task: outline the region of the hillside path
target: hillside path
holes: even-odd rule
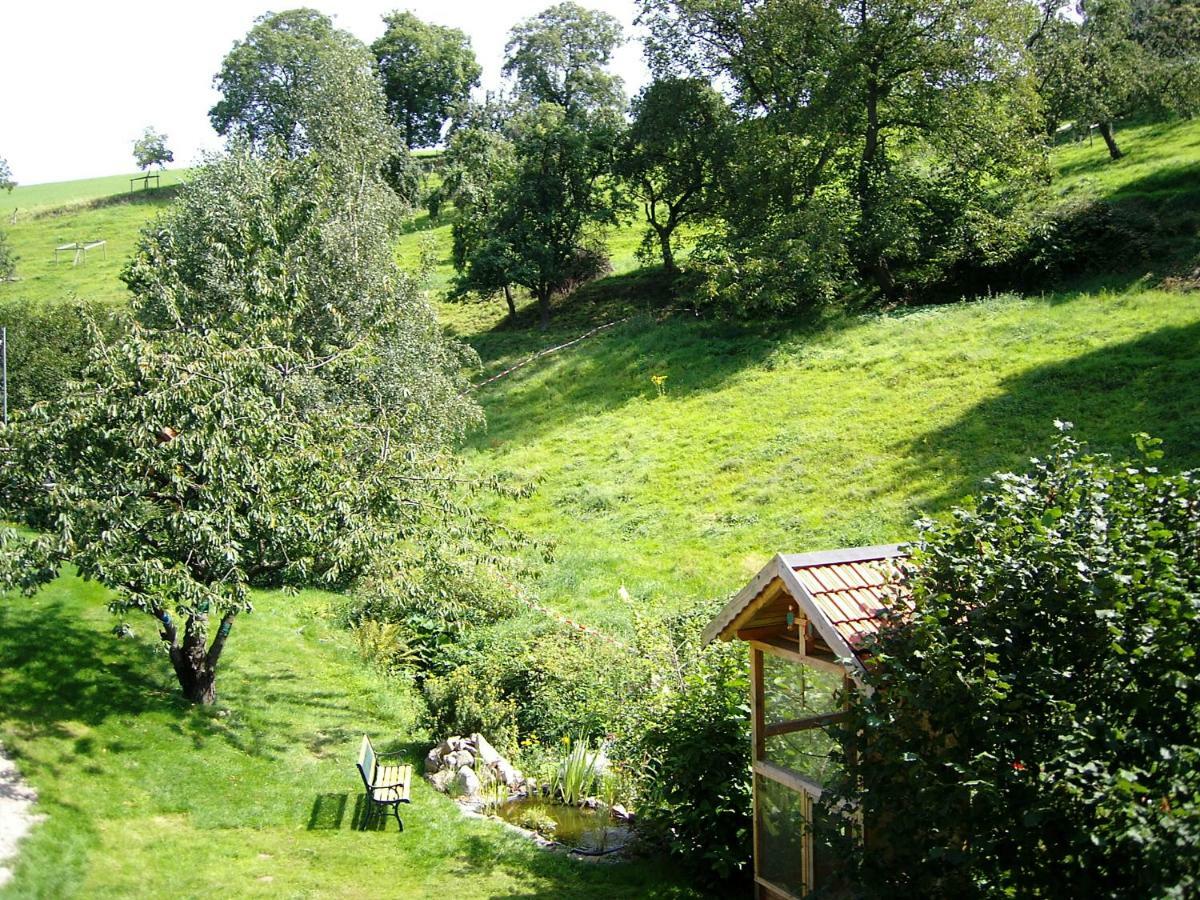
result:
[[[36,799],[36,792],[20,778],[20,774],[14,762],[0,750],[0,887],[12,877],[11,863],[15,862],[18,841],[43,817],[30,814],[30,809]]]

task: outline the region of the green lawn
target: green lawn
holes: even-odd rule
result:
[[[259,596],[254,613],[239,620],[230,641],[216,708],[192,708],[177,698],[166,658],[155,650],[150,620],[133,620],[139,639],[116,639],[100,588],[64,577],[33,598],[7,598],[0,606],[0,738],[40,793],[39,811],[49,816],[24,844],[14,880],[0,894],[5,898],[266,896],[275,897],[692,897],[659,861],[600,865],[545,852],[493,823],[465,818],[453,803],[418,780],[401,835],[392,821],[381,830],[359,830],[362,791],[353,763],[360,736],[368,731],[380,749],[404,749],[416,765],[428,746],[418,725],[418,706],[406,685],[371,674],[343,645],[345,636],[324,622],[328,598],[316,594]]]

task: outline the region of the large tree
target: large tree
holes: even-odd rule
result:
[[[6,159],[0,156],[0,190],[10,192],[15,188],[16,183],[12,176],[12,172]]]
[[[445,154],[441,184],[438,189],[438,202],[453,202],[457,214],[452,225],[452,260],[457,272],[454,294],[458,297],[490,297],[502,292],[511,318],[516,318],[516,309],[510,272],[513,266],[510,248],[504,242],[492,240],[501,208],[501,198],[515,173],[516,158],[514,146],[507,136],[496,130],[480,126],[473,126],[455,130]]]
[[[584,113],[569,114],[563,106],[543,103],[520,118],[514,126],[516,159],[512,176],[503,183],[495,200],[495,213],[489,218],[486,237],[476,243],[459,271],[484,270],[497,287],[500,280],[526,287],[538,302],[542,329],[548,327],[552,296],[600,273],[606,261],[597,230],[616,221],[616,200],[610,175],[620,123],[615,115],[603,112],[584,117]]]
[[[668,273],[678,273],[673,243],[679,225],[698,221],[717,212],[722,171],[728,157],[728,143],[732,136],[732,115],[724,100],[705,80],[690,78],[670,78],[654,81],[640,92],[632,104],[633,121],[622,141],[618,167],[635,199],[640,203],[648,227],[642,249],[655,246]]]
[[[870,694],[856,694],[841,735],[854,746],[846,781],[831,803],[852,798],[867,829],[858,869],[870,896],[1005,897],[1193,897],[1200,883],[1200,676],[1200,478],[1196,473],[1166,474],[1153,443],[1141,440],[1146,453],[1129,463],[1091,454],[1064,438],[1026,474],[997,475],[977,503],[941,524],[926,523],[907,576],[913,607],[871,647]],[[846,823],[844,807],[828,821]]]
[[[727,209],[728,236],[717,262],[730,290],[752,305],[789,305],[843,292],[857,282],[869,284],[884,295],[900,296],[968,254],[985,254],[1004,239],[1018,184],[1027,183],[1042,154],[1033,133],[1037,101],[1021,61],[1030,10],[1013,0],[855,0],[740,3],[732,0],[642,0],[641,22],[650,29],[649,52],[656,72],[690,71],[728,84],[743,119],[738,141],[739,159]]]
[[[208,113],[214,129],[221,135],[240,138],[260,153],[272,140],[281,143],[291,155],[299,155],[315,148],[346,155],[363,146],[391,142],[382,90],[371,52],[352,35],[335,27],[329,18],[313,9],[297,9],[260,16],[244,39],[233,44],[213,82],[222,97]]]
[[[518,93],[533,103],[549,103],[561,106],[571,115],[621,107],[623,100],[621,80],[607,71],[613,52],[624,40],[620,21],[606,13],[588,9],[569,0],[553,6],[513,27],[507,46],[503,72],[515,79]]]
[[[407,11],[392,13],[384,17],[386,31],[372,46],[382,78],[389,113],[402,134],[407,148],[434,146],[440,141],[443,128],[455,105],[467,99],[472,88],[478,85],[482,70],[476,59],[468,36],[458,29],[430,24]]]
[[[263,158],[239,151],[202,169],[166,217],[146,230],[125,276],[131,290],[134,321],[123,338],[97,341],[84,378],[52,403],[39,404],[7,431],[8,461],[0,491],[5,518],[23,519],[41,530],[35,539],[4,532],[6,577],[27,586],[50,577],[63,560],[112,589],[114,611],[153,617],[186,697],[205,704],[215,699],[217,666],[237,616],[250,608],[253,585],[344,585],[385,559],[414,586],[421,581],[415,563],[453,531],[449,451],[478,412],[463,396],[462,352],[443,339],[426,299],[394,263],[397,201],[368,163],[357,168],[313,154],[296,161],[269,151]]]

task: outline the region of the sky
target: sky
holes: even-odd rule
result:
[[[268,0],[195,2],[131,0],[62,1],[52,4],[33,2],[7,4],[3,19],[4,49],[0,57],[0,157],[7,159],[17,183],[30,184],[124,173],[135,170],[131,145],[148,125],[166,134],[177,165],[189,165],[206,149],[220,149],[222,142],[209,125],[207,113],[218,98],[211,81],[234,41],[244,36],[258,15],[290,6]],[[368,45],[383,32],[382,15],[394,9],[408,9],[426,21],[461,28],[469,35],[483,71],[482,88],[496,88],[502,83],[500,70],[507,33],[516,22],[540,12],[555,0],[380,0],[298,0],[293,5],[314,6]],[[616,53],[612,68],[632,93],[648,79],[638,40],[632,39]],[[579,0],[583,5],[616,15],[633,37],[634,0]]]

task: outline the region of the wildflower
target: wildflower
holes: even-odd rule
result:
[[[1022,762],[1018,760],[1014,760],[1011,765],[1013,770],[1016,772],[1022,772],[1026,770],[1026,765]]]

